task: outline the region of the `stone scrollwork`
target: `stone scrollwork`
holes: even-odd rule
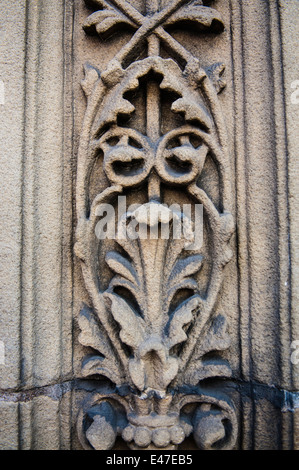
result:
[[[231,177],[225,126],[218,95],[225,85],[222,76],[224,66],[216,63],[207,69],[171,35],[171,28],[190,25],[198,31],[223,32],[224,25],[220,14],[202,1],[172,0],[161,6],[158,0],[146,1],[146,15],[141,14],[128,0],[86,0],[87,5],[95,10],[85,21],[84,30],[105,37],[126,27],[133,35],[102,72],[87,63],[82,86],[87,98],[87,108],[81,135],[78,159],[76,200],[78,221],[75,250],[81,263],[84,282],[90,298],[90,306],[84,306],[79,316],[80,335],[78,341],[91,352],[83,361],[82,378],[106,377],[108,385],[91,394],[82,405],[78,419],[79,436],[84,449],[111,450],[120,435],[131,449],[176,449],[191,433],[199,449],[232,449],[236,443],[237,423],[234,406],[229,397],[222,393],[218,382],[231,376],[231,368],[222,355],[230,346],[225,315],[214,313],[216,301],[221,287],[224,267],[231,259],[230,239],[234,231],[231,197]],[[120,219],[111,244],[97,236],[98,223],[103,213],[98,209],[104,204],[117,208],[119,196],[143,194],[143,202],[133,209],[127,209]],[[169,208],[164,201],[165,188],[172,189],[203,209],[203,247],[197,248],[194,242],[194,215],[186,216],[179,201]],[[216,168],[219,196],[215,202],[199,184],[207,159],[212,159]],[[181,118],[181,124],[164,132],[161,123],[161,97],[164,92],[171,96],[170,113]],[[137,110],[132,97],[142,87],[145,103],[145,131],[128,124]],[[92,196],[90,188],[97,160],[101,165],[107,185],[100,193]],[[183,237],[174,237],[175,227],[183,222]],[[158,227],[157,236],[147,237],[148,232]],[[160,53],[162,46],[168,54],[167,59]],[[162,235],[168,226],[167,236]]]

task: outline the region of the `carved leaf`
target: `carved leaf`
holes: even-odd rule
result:
[[[169,357],[166,362],[161,372],[160,387],[164,391],[167,387],[176,376],[178,372],[178,362],[177,358]]]
[[[202,106],[197,103],[193,101],[192,96],[190,96],[190,100],[188,96],[183,97],[185,98],[180,98],[172,104],[171,110],[176,113],[183,113],[185,116],[185,120],[189,122],[199,122],[207,130],[211,130],[212,124],[210,117]]]
[[[124,288],[131,293],[141,310],[144,300],[143,295],[143,291],[135,286],[133,283],[119,276],[115,276],[111,281],[109,285],[109,291],[113,293],[114,289],[120,287],[120,288]]]
[[[199,255],[194,255],[187,258],[177,261],[173,269],[168,282],[170,287],[172,287],[176,284],[182,281],[185,277],[194,275],[199,271],[202,265],[203,261],[203,256]]]
[[[130,262],[120,254],[116,252],[109,252],[106,256],[106,262],[112,271],[118,274],[134,284],[138,284],[138,277],[136,271]]]
[[[194,364],[193,365],[193,369],[189,370],[189,372],[185,374],[185,381],[190,385],[195,386],[201,381],[210,378],[227,378],[231,377],[232,373],[231,367],[229,365],[225,360],[211,360],[203,362],[200,361]]]
[[[195,279],[191,277],[195,274],[201,269],[203,261],[203,255],[193,255],[186,258],[178,260],[171,269],[170,274],[167,281],[166,286],[164,306],[165,310],[168,310],[170,306],[173,299],[178,291],[186,289],[193,291],[195,294],[198,290],[198,285]]]
[[[124,15],[116,10],[109,9],[107,10],[101,10],[94,13],[88,17],[83,27],[86,32],[93,33],[96,31],[100,36],[106,36],[112,34],[116,30],[117,26],[122,24],[130,27],[136,29],[135,25]]]
[[[145,338],[145,327],[144,320],[136,314],[133,310],[124,299],[117,295],[113,294],[106,293],[104,298],[109,299],[111,304],[110,307],[111,312],[116,322],[120,325],[121,329],[120,336],[121,340],[126,344],[136,350]]]
[[[112,349],[109,345],[109,340],[107,336],[100,327],[91,309],[86,306],[81,310],[78,322],[81,330],[79,337],[79,341],[83,346],[90,347],[94,349],[104,356],[108,357],[115,354]]]
[[[187,5],[176,12],[169,18],[165,24],[167,26],[177,25],[179,24],[186,25],[191,24],[201,31],[209,30],[212,32],[221,32],[224,28],[224,24],[221,16],[219,12],[211,8],[201,5],[192,5],[194,6]]]
[[[227,319],[222,315],[218,315],[214,320],[206,334],[202,340],[198,345],[193,355],[192,364],[186,371],[184,375],[184,382],[193,385],[197,385],[199,381],[209,378],[223,377],[226,378],[231,376],[231,369],[228,362],[215,354],[215,358],[205,358],[205,355],[213,352],[217,353],[218,352],[224,351],[229,348],[231,341],[227,329]]]
[[[208,332],[201,342],[198,346],[197,350],[195,351],[194,360],[201,359],[204,355],[214,351],[223,351],[229,348],[231,343],[230,337],[227,331],[228,324],[226,318],[222,315],[218,315],[214,320]]]
[[[101,129],[103,125],[117,123],[118,117],[120,115],[126,116],[130,116],[135,110],[135,106],[126,99],[119,95],[115,94],[115,95],[112,99],[118,100],[115,102],[115,106],[111,107],[107,106],[103,110],[101,117],[96,126],[97,129]],[[102,77],[103,79],[103,74]]]
[[[124,377],[121,373],[116,363],[111,360],[98,356],[91,356],[86,359],[83,363],[82,368],[82,375],[85,377],[96,375],[101,375],[106,377],[114,383],[118,385],[124,382]]]
[[[165,300],[165,308],[168,309],[177,293],[182,290],[186,290],[186,289],[194,292],[194,293],[198,291],[198,286],[197,281],[191,278],[187,278],[182,281],[167,291],[167,296]]]
[[[141,391],[145,389],[146,385],[146,375],[144,363],[142,361],[134,359],[129,360],[129,369],[132,380],[136,387]]]
[[[102,375],[108,378],[117,384],[122,383],[123,375],[119,362],[111,345],[108,337],[100,327],[91,309],[85,306],[80,313],[79,324],[81,331],[79,338],[80,343],[84,346],[93,348],[103,356],[95,355],[89,356],[84,362],[82,366],[82,374],[86,377],[92,375]]]
[[[169,349],[182,342],[186,341],[187,337],[183,327],[190,324],[193,319],[194,312],[198,307],[200,303],[200,299],[199,296],[193,296],[182,304],[172,315],[170,319],[166,328],[166,336],[165,341]]]

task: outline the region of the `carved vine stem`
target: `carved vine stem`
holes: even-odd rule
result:
[[[160,91],[158,83],[150,80],[147,85],[147,100],[146,104],[147,122],[147,136],[154,142],[160,138]],[[161,201],[160,192],[160,180],[155,171],[149,176],[148,189],[148,194],[149,200],[154,200]],[[150,57],[159,56],[160,52],[160,41],[158,37],[153,34],[148,37],[148,56]],[[146,8],[148,15],[152,15],[158,12],[159,4],[159,0],[152,0],[154,1],[146,0]]]
[[[222,354],[230,345],[225,315],[215,313],[215,307],[223,279],[223,269],[231,258],[230,239],[234,230],[231,197],[231,180],[226,129],[218,95],[224,86],[222,75],[225,66],[218,63],[205,70],[196,58],[171,36],[171,27],[189,25],[201,31],[221,32],[224,27],[220,14],[199,0],[173,0],[161,9],[159,0],[146,1],[146,15],[142,15],[130,2],[122,0],[86,0],[87,5],[97,6],[98,10],[88,17],[84,26],[86,32],[106,36],[121,27],[128,27],[133,36],[101,73],[96,67],[85,64],[85,78],[82,85],[88,101],[79,145],[76,198],[78,219],[76,253],[81,262],[84,283],[90,298],[90,306],[84,306],[79,316],[80,335],[78,341],[90,351],[83,361],[82,377],[93,379],[107,378],[105,389],[98,381],[97,392],[92,393],[82,405],[78,419],[78,432],[83,447],[90,449],[111,449],[120,434],[131,449],[174,449],[192,434],[197,446],[202,449],[225,449],[234,447],[237,434],[236,414],[231,400],[215,387],[205,385],[230,378],[231,369]],[[149,201],[133,208],[126,208],[117,223],[113,220],[110,239],[103,231],[103,214],[119,209],[118,198],[131,192],[135,187]],[[162,96],[166,92],[171,96],[170,113],[182,115],[184,124],[162,134]],[[134,93],[145,94],[145,134],[123,123],[135,113]],[[193,210],[185,214],[180,199],[169,208],[162,202],[169,188],[188,197]],[[213,171],[208,177],[218,182],[219,198],[208,196],[199,182],[204,171]],[[97,168],[103,171],[108,184],[95,198],[90,188]],[[196,243],[199,234],[197,212],[199,206],[203,207],[203,244]],[[134,61],[135,53],[145,46],[147,55],[144,59]],[[172,57],[163,59],[160,54],[162,44]],[[206,162],[213,161],[214,171]]]

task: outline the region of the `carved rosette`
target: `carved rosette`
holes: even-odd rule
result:
[[[91,65],[85,65],[85,78],[82,85],[87,97],[87,108],[80,141],[77,178],[77,204],[78,222],[75,251],[81,263],[85,286],[90,296],[90,306],[84,306],[79,317],[80,334],[79,342],[91,350],[83,362],[82,377],[93,379],[100,376],[108,379],[108,385],[91,394],[83,404],[78,419],[78,431],[83,448],[102,450],[113,448],[117,436],[121,435],[131,449],[174,449],[192,434],[199,449],[230,449],[235,445],[237,430],[236,414],[230,399],[219,391],[219,379],[230,378],[231,368],[221,354],[231,346],[225,316],[213,314],[223,278],[223,269],[233,255],[229,245],[234,228],[231,206],[230,169],[224,122],[217,94],[225,87],[222,77],[223,65],[215,64],[207,70],[201,67],[199,61],[171,36],[171,27],[189,24],[201,31],[221,32],[224,26],[220,14],[200,1],[171,0],[160,10],[158,1],[148,2],[145,17],[128,2],[116,0],[94,0],[91,4],[99,9],[87,18],[84,28],[88,32],[106,36],[124,26],[132,30],[132,37],[101,73]],[[133,210],[126,210],[117,225],[112,245],[96,233],[103,203],[117,209],[118,196],[137,194],[142,193],[145,201]],[[203,206],[203,244],[198,248],[194,242],[194,215],[186,216],[180,204],[169,208],[163,201],[163,188],[174,188],[193,204]],[[208,159],[212,159],[216,168],[219,197],[217,202],[211,199],[200,185],[200,178]],[[145,133],[126,124],[137,110],[132,97],[138,90],[146,95]],[[181,116],[182,124],[163,133],[161,122],[161,97],[164,92],[171,97],[170,113]],[[108,186],[94,197],[90,190],[95,164],[100,161]],[[134,60],[135,52],[145,47],[147,53],[143,59]],[[175,237],[178,222],[184,223],[183,237]],[[170,58],[160,57],[160,45],[167,46]],[[158,228],[155,237],[146,236],[152,228]]]

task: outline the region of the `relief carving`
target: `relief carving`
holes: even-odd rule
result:
[[[125,0],[85,0],[95,11],[87,19],[84,26],[85,32],[105,37],[126,27],[133,35],[102,72],[90,64],[85,66],[85,79],[81,83],[87,98],[87,108],[82,130],[78,159],[76,200],[78,221],[75,251],[81,263],[84,282],[90,298],[90,305],[83,308],[79,317],[80,343],[90,350],[83,362],[82,378],[107,377],[109,385],[90,395],[82,405],[78,420],[78,431],[83,448],[100,450],[113,449],[117,436],[121,436],[131,449],[176,449],[191,433],[199,449],[229,449],[235,446],[237,434],[237,421],[233,403],[219,388],[218,382],[231,376],[230,366],[222,354],[231,346],[225,315],[213,313],[223,279],[224,268],[232,257],[230,242],[234,229],[231,196],[231,177],[225,125],[218,95],[225,86],[222,76],[224,64],[213,64],[207,69],[171,35],[172,26],[185,27],[190,25],[198,31],[221,33],[225,27],[220,14],[201,1],[173,0],[161,6],[158,0],[146,2],[146,16]],[[99,236],[99,222],[103,217],[103,207],[118,209],[121,196],[137,203],[136,208],[126,208],[119,218],[112,238]],[[203,210],[203,240],[199,247],[195,242],[197,226],[193,210],[186,216],[182,201]],[[218,191],[215,199],[201,187],[200,178],[209,161]],[[91,183],[102,169],[107,184],[99,193],[93,194]],[[166,94],[169,102],[169,122],[179,122],[169,130],[162,117],[163,98]],[[139,113],[138,95],[145,103],[143,116],[134,128],[134,116]],[[167,195],[172,192],[180,197],[169,207]],[[184,227],[181,238],[176,236],[177,226]]]

